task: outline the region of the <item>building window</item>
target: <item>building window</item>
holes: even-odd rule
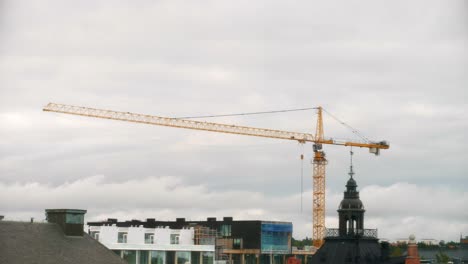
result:
[[[201,261],[201,252],[197,251],[191,251],[191,260],[190,264],[202,264]]]
[[[191,255],[189,251],[180,251],[176,252],[176,256],[177,262],[175,263],[182,264],[190,264],[191,262]]]
[[[234,239],[233,240],[233,249],[241,249],[242,247],[242,239],[240,238],[236,238]]]
[[[127,243],[127,232],[118,232],[118,243]]]
[[[244,263],[247,264],[256,264],[257,262],[257,256],[254,254],[245,254],[244,259]]]
[[[231,235],[231,225],[221,225],[221,231],[220,229],[221,236],[226,237],[230,237]]]
[[[99,232],[97,231],[91,231],[89,234],[91,237],[98,241],[99,241]]]
[[[137,263],[144,264],[149,264],[150,262],[150,257],[149,259],[150,253],[150,251],[141,250],[138,252],[138,256],[139,262]]]
[[[202,260],[202,264],[213,264],[214,262],[214,253],[212,252],[203,252]]]
[[[164,264],[166,260],[166,252],[164,251],[151,251],[150,263],[153,264]],[[167,263],[169,263],[168,261]]]
[[[178,234],[171,234],[170,236],[170,240],[171,244],[179,244],[179,239],[180,235]]]
[[[84,222],[84,215],[82,214],[78,214],[68,213],[67,212],[65,221],[66,223],[75,224],[83,224]]]
[[[122,253],[122,259],[123,259],[129,264],[135,264],[137,263],[136,256],[137,258],[137,254],[135,250],[129,250],[131,251],[125,250],[123,250]]]
[[[151,233],[145,233],[145,244],[154,244],[154,235]]]

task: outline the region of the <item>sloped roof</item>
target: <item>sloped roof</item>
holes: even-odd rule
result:
[[[20,222],[0,221],[0,263],[11,264],[81,264],[123,264],[127,263],[114,253],[85,233],[83,237],[75,237],[65,236],[61,229],[57,224],[49,223],[38,223]]]
[[[332,239],[326,239],[324,244],[316,253],[312,258],[312,264],[347,264],[351,263],[368,264],[400,264],[404,263],[404,257],[383,259],[381,257],[381,249],[380,245],[376,239],[345,239],[336,238]]]

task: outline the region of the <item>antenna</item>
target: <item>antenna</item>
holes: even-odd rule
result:
[[[352,148],[351,146],[350,155],[350,172],[348,173],[352,179],[353,177],[354,173],[355,174],[353,170],[353,157],[354,151],[353,153]]]

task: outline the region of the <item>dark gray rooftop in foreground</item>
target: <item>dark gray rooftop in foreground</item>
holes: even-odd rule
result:
[[[71,237],[65,236],[59,225],[51,223],[36,223],[22,222],[0,221],[0,263],[3,264],[98,264],[126,264],[118,256],[85,233],[83,237]]]

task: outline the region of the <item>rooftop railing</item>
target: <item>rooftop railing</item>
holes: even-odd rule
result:
[[[327,228],[326,230],[325,237],[363,237],[374,238],[378,238],[378,234],[377,229],[364,229],[346,230],[345,234],[340,235],[340,230],[337,228]]]

